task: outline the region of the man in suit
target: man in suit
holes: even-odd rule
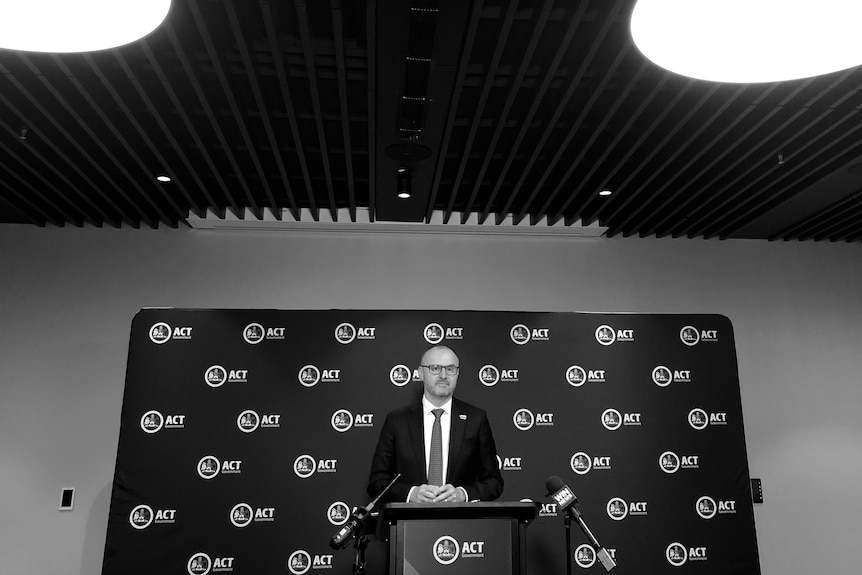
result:
[[[403,475],[384,497],[384,501],[424,503],[446,503],[496,499],[502,493],[503,481],[498,464],[494,439],[485,410],[454,398],[460,366],[459,357],[447,346],[434,346],[423,354],[419,369],[423,379],[424,392],[421,400],[389,413],[384,422],[373,458],[367,491],[371,497],[376,496],[398,472]]]

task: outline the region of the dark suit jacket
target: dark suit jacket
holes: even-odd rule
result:
[[[470,404],[453,398],[447,476],[445,482],[465,489],[469,500],[489,501],[499,497],[503,489],[503,482],[496,455],[496,448],[490,425],[485,411]],[[374,455],[367,490],[369,496],[374,497],[400,472],[402,476],[380,503],[390,501],[405,502],[411,486],[427,483],[422,406],[421,400],[391,412],[386,417]]]

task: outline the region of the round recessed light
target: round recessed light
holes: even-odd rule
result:
[[[409,199],[411,196],[411,194],[406,192],[401,192],[397,194],[397,197],[400,199]]]
[[[15,50],[54,53],[86,52],[118,47],[146,36],[163,22],[171,8],[171,0],[2,0],[0,4],[0,48]]]
[[[862,44],[859,40],[859,23],[862,18],[862,3],[845,0],[819,0],[816,4],[778,0],[638,0],[631,17],[631,34],[636,45],[647,58],[666,69],[692,78],[729,83],[760,83],[806,78],[862,65]]]
[[[172,180],[169,176],[165,175],[159,175],[155,177],[159,182],[168,183],[166,182],[171,182]]]
[[[610,196],[612,193],[612,191],[608,189],[604,189],[599,192],[599,196],[605,196],[603,197]]]

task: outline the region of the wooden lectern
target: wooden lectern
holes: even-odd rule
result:
[[[520,575],[526,573],[526,526],[536,517],[536,504],[532,502],[475,502],[477,503],[433,504],[390,503],[381,508],[378,520],[378,538],[389,541],[389,575]]]

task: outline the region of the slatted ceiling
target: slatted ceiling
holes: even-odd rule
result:
[[[430,157],[413,167],[427,179],[414,182],[414,197],[427,223],[440,210],[445,221],[573,225],[596,223],[608,227],[607,235],[707,238],[751,237],[800,241],[860,241],[862,175],[838,178],[847,189],[833,191],[834,203],[774,221],[787,201],[799,205],[825,179],[862,160],[862,72],[859,68],[809,80],[738,86],[689,80],[654,67],[630,43],[627,20],[634,0],[564,2],[560,0],[475,0],[466,7],[454,0],[417,0],[394,4],[352,0],[260,2],[176,0],[169,21],[146,39],[120,48],[79,56],[0,52],[0,222],[25,220],[35,225],[177,227],[189,214],[246,217],[303,218],[357,221],[359,210],[369,209],[372,222],[379,204],[395,193],[379,175],[394,171],[391,159],[376,152],[402,140],[427,145],[428,139],[399,140],[399,114],[379,114],[402,105],[401,93],[422,92],[424,77],[441,79],[438,57],[447,48],[448,94],[411,107],[413,122],[437,118],[426,134],[435,134]],[[411,70],[402,63],[408,54],[431,55],[431,64]],[[377,30],[402,30],[403,43],[382,42]],[[168,173],[174,181],[164,186],[153,181],[157,173]],[[398,59],[378,52],[380,46],[404,51]],[[398,219],[399,204],[387,207],[387,219]],[[609,199],[596,196],[605,186],[615,192]],[[411,14],[410,6],[438,11]],[[17,139],[26,126],[27,140]]]

